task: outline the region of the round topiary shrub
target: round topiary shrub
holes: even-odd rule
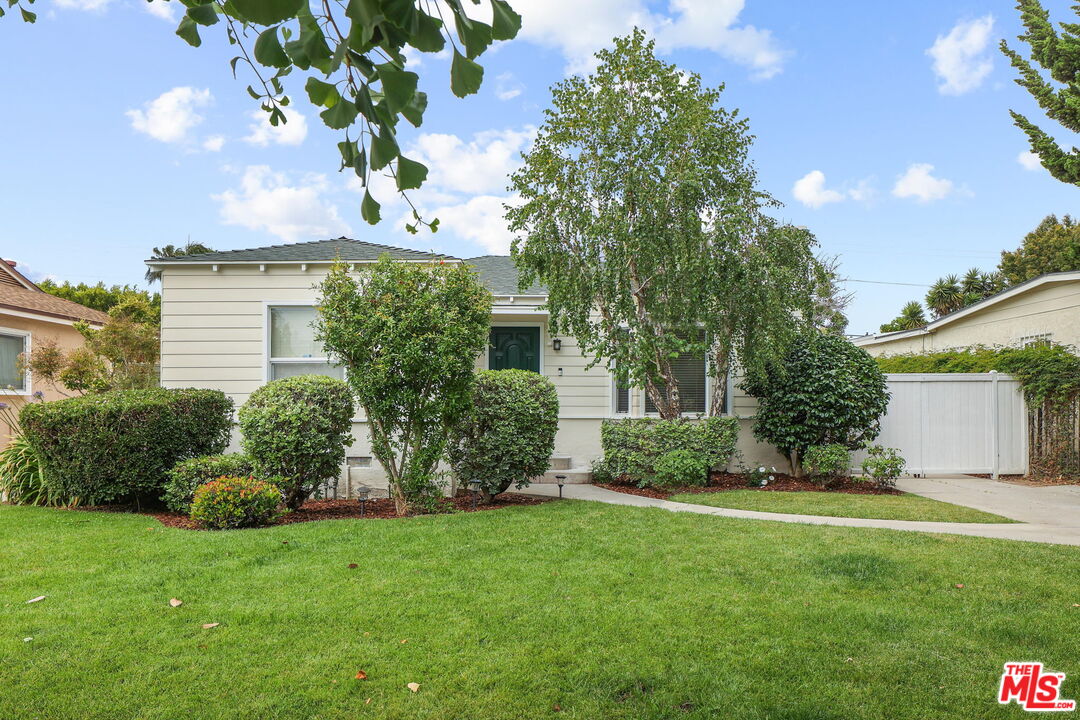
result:
[[[248,477],[254,474],[253,462],[246,454],[228,454],[205,456],[184,460],[178,463],[168,472],[162,499],[168,508],[176,512],[188,514],[196,488],[221,476]]]
[[[281,506],[282,499],[280,491],[274,484],[252,478],[232,477],[222,477],[199,486],[195,491],[191,506],[190,517],[204,527],[215,529],[253,527],[268,524],[282,515]]]
[[[455,474],[462,484],[479,481],[485,503],[514,484],[518,489],[529,484],[529,479],[543,474],[548,470],[558,423],[559,404],[554,386],[549,379],[537,373],[518,369],[481,371],[476,374],[470,410],[454,429],[449,446],[448,455]]]
[[[655,478],[651,484],[656,486],[665,487],[701,486],[707,485],[710,462],[702,452],[688,449],[670,450],[663,454],[655,462]]]
[[[350,391],[345,381],[318,375],[302,375],[273,381],[257,389],[239,411],[239,423],[242,434],[242,447],[252,461],[257,475],[261,477],[273,477],[278,484],[290,509],[297,509],[319,485],[340,475],[346,448],[353,441],[350,434],[353,406]]]

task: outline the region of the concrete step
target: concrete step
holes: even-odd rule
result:
[[[592,477],[591,468],[586,466],[560,470],[552,469],[540,477],[531,479],[533,483],[542,484],[557,484],[559,475],[564,476],[563,484],[588,484],[592,482]]]
[[[550,470],[565,471],[570,470],[572,466],[572,458],[569,456],[552,456],[550,459]]]

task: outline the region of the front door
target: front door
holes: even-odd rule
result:
[[[540,327],[494,327],[490,329],[489,344],[489,369],[495,370],[508,369],[522,369],[540,372]]]

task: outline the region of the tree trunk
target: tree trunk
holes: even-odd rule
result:
[[[803,472],[802,461],[798,449],[792,449],[788,454],[788,458],[791,468],[792,476],[795,478],[803,478]]]
[[[395,505],[395,511],[398,516],[404,516],[408,513],[409,507],[407,499],[401,487],[400,483],[396,482],[391,482],[391,492]]]
[[[715,417],[723,415],[726,410],[726,404],[727,382],[729,370],[729,357],[727,352],[718,348],[713,354],[710,371],[712,376],[712,385],[709,415]]]

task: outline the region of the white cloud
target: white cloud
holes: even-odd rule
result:
[[[514,73],[506,72],[496,76],[496,81],[495,92],[498,99],[505,101],[512,99],[520,95],[524,89],[524,85],[517,80],[513,74]]]
[[[848,195],[852,200],[862,203],[872,203],[875,199],[877,195],[877,191],[873,184],[873,177],[868,177],[858,181],[855,186],[848,191]]]
[[[55,0],[55,4],[61,8],[88,11],[100,11],[106,8],[112,0]]]
[[[335,205],[323,199],[323,194],[330,188],[325,176],[310,173],[291,185],[286,173],[274,172],[266,165],[255,165],[245,169],[238,189],[226,191],[210,197],[221,204],[220,211],[222,223],[268,232],[288,242],[341,235],[351,232],[347,223],[341,218]]]
[[[946,179],[934,177],[932,173],[934,166],[926,163],[916,163],[909,166],[904,174],[898,177],[892,191],[893,195],[900,198],[913,198],[923,203],[942,199],[953,193],[955,189],[954,183]]]
[[[1042,169],[1042,165],[1038,155],[1030,151],[1023,151],[1018,154],[1017,159],[1018,163],[1026,170],[1031,171]]]
[[[136,0],[145,7],[146,11],[158,18],[169,21],[174,21],[176,18],[176,6],[178,3],[174,0],[171,3],[164,0],[154,0],[150,3],[145,0]]]
[[[512,6],[524,19],[519,39],[560,50],[567,62],[567,71],[571,73],[587,72],[595,67],[594,52],[610,45],[613,37],[627,34],[636,26],[644,29],[657,39],[658,47],[663,51],[691,48],[712,51],[733,62],[748,67],[756,78],[767,78],[779,73],[788,52],[780,48],[768,30],[737,23],[746,0],[668,0],[666,10],[652,10],[647,0],[589,0],[586,10],[581,0],[517,0]],[[481,9],[477,9],[476,16],[486,20]]]
[[[134,129],[162,142],[175,143],[187,140],[189,131],[204,120],[195,109],[208,105],[213,99],[209,89],[200,90],[190,87],[177,87],[164,93],[157,98],[145,104],[143,109],[130,110],[126,112]]]
[[[508,175],[520,165],[520,152],[530,144],[537,130],[531,126],[526,126],[520,130],[491,130],[478,133],[467,143],[456,135],[432,133],[421,134],[405,155],[424,163],[429,169],[429,178],[425,186],[451,193],[488,194],[504,192],[508,182]]]
[[[252,111],[249,116],[254,120],[249,126],[249,135],[243,138],[245,142],[262,147],[272,144],[299,146],[307,136],[307,124],[305,116],[289,107],[282,108],[286,121],[275,127],[269,123],[269,115],[261,109]]]
[[[987,50],[993,29],[994,19],[991,14],[972,20],[958,22],[946,36],[939,35],[933,45],[926,52],[933,60],[933,69],[940,81],[938,91],[945,95],[961,95],[979,87],[992,70],[992,62]]]
[[[203,149],[209,152],[217,152],[221,150],[226,142],[226,138],[221,135],[212,135],[205,139],[202,144]]]
[[[505,255],[509,254],[512,237],[504,218],[504,203],[514,204],[517,198],[491,195],[478,195],[460,203],[438,207],[431,211],[431,217],[437,217],[440,221],[440,231],[448,230],[460,237],[477,243],[489,254]]]
[[[819,170],[813,170],[795,182],[792,191],[796,200],[808,207],[816,209],[826,204],[843,201],[845,196],[838,191],[825,188],[825,174]]]

